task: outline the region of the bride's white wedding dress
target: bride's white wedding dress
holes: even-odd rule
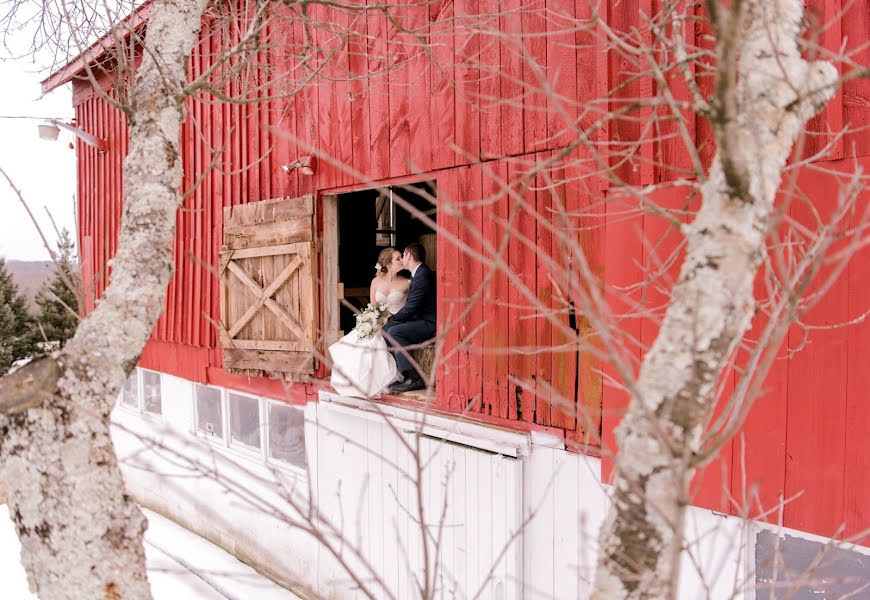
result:
[[[395,361],[380,330],[369,338],[360,339],[356,331],[352,331],[328,348],[333,364],[330,382],[338,394],[345,396],[368,398],[377,398],[397,377],[397,369]],[[395,314],[405,305],[406,293],[397,290],[386,296],[378,290],[375,294],[375,300],[379,303],[388,305],[391,314]]]

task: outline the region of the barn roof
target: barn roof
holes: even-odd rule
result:
[[[82,53],[55,71],[41,82],[43,95],[71,81],[85,70],[86,66],[100,60],[115,44],[119,36],[125,38],[133,31],[142,26],[148,19],[152,13],[156,3],[154,0],[146,0],[140,6],[103,36],[96,41]]]

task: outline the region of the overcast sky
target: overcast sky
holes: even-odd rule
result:
[[[75,151],[68,146],[75,140],[73,135],[62,130],[57,141],[46,141],[38,138],[37,125],[43,121],[38,119],[0,118],[0,166],[13,180],[36,215],[44,232],[52,243],[57,239],[46,213],[46,206],[59,227],[65,227],[74,233]],[[69,86],[60,88],[41,98],[40,80],[47,74],[37,72],[32,64],[15,61],[2,61],[0,68],[0,117],[51,117],[71,121],[74,114]],[[41,260],[49,258],[36,230],[18,199],[4,179],[0,178],[0,256],[10,259]]]

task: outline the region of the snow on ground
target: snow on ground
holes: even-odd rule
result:
[[[142,508],[150,524],[144,538],[149,578],[155,600],[176,600],[181,597],[190,600],[245,600],[251,598],[262,600],[297,600],[298,596],[280,587],[222,549],[171,521],[149,510]],[[20,545],[6,505],[0,505],[0,580],[3,584],[3,600],[28,600],[38,598],[28,591],[26,574],[20,563]]]

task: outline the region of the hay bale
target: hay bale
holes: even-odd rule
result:
[[[412,351],[412,356],[418,365],[423,377],[426,379],[430,379],[433,374],[433,368],[435,360],[435,347],[434,343],[430,343],[420,348],[418,348]]]

